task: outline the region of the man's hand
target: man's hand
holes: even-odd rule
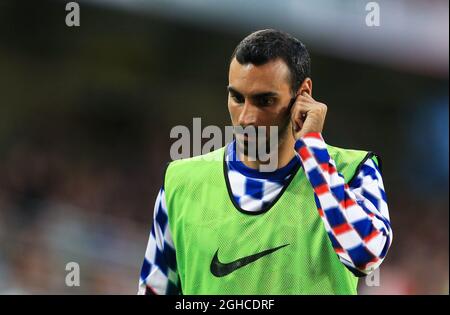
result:
[[[323,129],[324,124],[327,110],[327,106],[324,104],[316,101],[307,93],[303,91],[302,95],[298,95],[294,104],[291,110],[291,119],[293,134],[296,140],[300,139],[303,136],[311,132],[316,132],[321,133]]]

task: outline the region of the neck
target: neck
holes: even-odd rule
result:
[[[281,168],[285,166],[294,158],[295,154],[294,148],[295,140],[293,136],[290,133],[283,141],[279,144],[278,149],[276,153],[278,154],[277,159],[277,169]],[[261,166],[266,165],[271,165],[273,157],[265,161],[257,160],[249,160],[247,156],[240,152],[239,157],[240,161],[246,166],[253,169],[261,169]]]

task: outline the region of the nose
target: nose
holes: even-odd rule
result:
[[[239,124],[244,127],[251,125],[255,125],[256,121],[256,115],[254,106],[253,106],[246,100],[239,116]]]

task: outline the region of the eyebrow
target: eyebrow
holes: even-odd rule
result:
[[[250,97],[254,98],[267,97],[277,97],[278,95],[278,93],[274,92],[260,92],[262,93],[258,93],[250,95]],[[227,86],[227,91],[234,94],[239,95],[244,95],[231,86]]]

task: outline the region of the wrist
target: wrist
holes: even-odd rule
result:
[[[324,142],[324,140],[321,132],[309,132],[299,138],[295,141],[295,145],[294,147],[297,152],[298,150],[298,149],[305,145],[305,141],[308,141],[308,139],[313,139],[318,140],[322,142]]]

